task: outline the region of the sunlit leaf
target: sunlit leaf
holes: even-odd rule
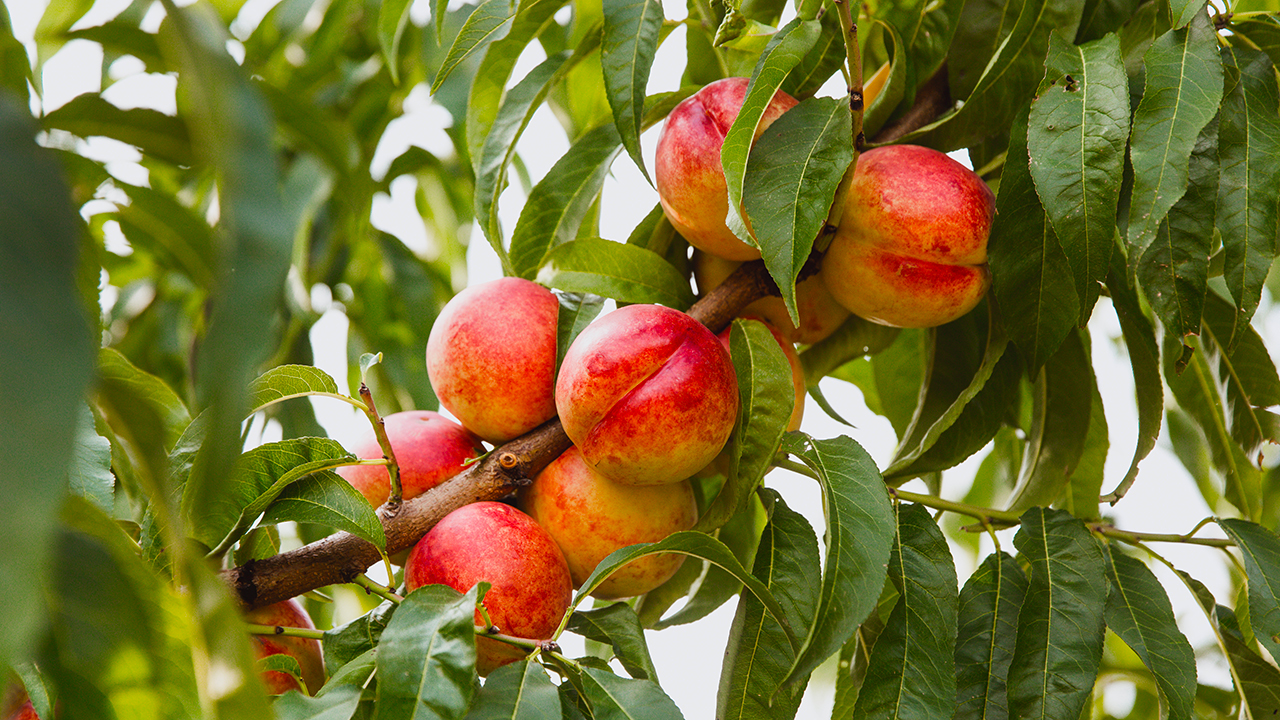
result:
[[[570,292],[595,294],[628,303],[657,303],[683,310],[692,305],[694,299],[686,279],[673,267],[648,250],[635,246],[599,239],[579,239],[557,246],[547,256],[536,277],[540,284]]]

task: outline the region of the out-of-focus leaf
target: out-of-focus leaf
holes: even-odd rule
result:
[[[1187,191],[1173,206],[1160,226],[1155,238],[1137,264],[1137,275],[1147,300],[1167,333],[1182,337],[1199,333],[1208,286],[1209,258],[1212,248],[1219,179],[1218,154],[1218,122],[1215,118],[1201,130],[1189,160]]]
[[[899,591],[899,598],[874,646],[854,712],[858,718],[944,718],[956,709],[956,670],[954,662],[957,626],[958,591],[954,563],[944,537],[923,505],[899,505],[895,507],[898,529],[889,563],[889,579]]]
[[[433,93],[438,90],[453,71],[485,42],[492,40],[503,32],[517,12],[517,7],[509,0],[486,0],[470,15],[454,40],[439,68],[430,88]]]
[[[1262,288],[1277,252],[1277,240],[1280,235],[1280,207],[1276,204],[1280,193],[1280,174],[1275,172],[1274,159],[1280,155],[1280,94],[1272,61],[1261,51],[1229,45],[1221,51],[1225,76],[1225,91],[1219,116],[1218,151],[1221,175],[1218,186],[1216,226],[1222,238],[1224,257],[1223,276],[1239,311],[1233,333],[1225,346],[1230,350],[1249,330],[1248,324],[1260,300]]]
[[[88,501],[108,515],[113,511],[114,501],[115,478],[111,471],[112,455],[110,442],[96,431],[93,414],[87,406],[82,406],[77,414],[78,420],[74,447],[68,474],[70,491]]]
[[[561,716],[561,702],[556,687],[540,664],[527,659],[495,669],[486,679],[485,683],[476,696],[466,716],[466,720],[553,720]]]
[[[181,119],[147,108],[120,109],[95,93],[86,93],[78,96],[45,116],[42,121],[45,128],[63,130],[82,137],[103,136],[136,146],[146,153],[177,165],[191,165],[194,155],[186,124]]]
[[[57,0],[47,5],[35,29],[34,36],[37,47],[37,58],[36,71],[32,77],[37,91],[42,92],[42,70],[45,62],[57,52],[63,45],[67,31],[85,15],[94,4],[93,0]]]
[[[1030,583],[1018,620],[1018,637],[1009,673],[1008,692],[1010,716],[1076,720],[1092,692],[1100,664],[1105,629],[1104,614],[1107,592],[1103,553],[1082,522],[1063,511],[1034,508],[1021,515],[1021,526],[1013,543],[1031,565]]]
[[[1209,620],[1226,657],[1236,689],[1236,694],[1242,702],[1243,716],[1253,718],[1272,716],[1280,713],[1280,671],[1264,660],[1246,644],[1240,631],[1237,618],[1231,609],[1217,604],[1211,593],[1200,582],[1184,572],[1179,571],[1178,575],[1195,596]]]
[[[948,65],[954,99],[964,101],[957,109],[904,137],[902,141],[930,146],[945,151],[966,147],[1018,123],[1015,119],[1031,97],[1043,75],[1043,64],[1052,30],[1062,30],[1069,38],[1074,36],[1085,0],[1016,0],[1012,2],[975,5],[972,13],[963,12],[952,40],[951,50],[969,58],[968,67],[953,69]],[[995,48],[992,55],[985,55],[985,47]],[[1012,18],[1016,18],[1012,26],[1004,25]],[[964,73],[964,78],[956,78],[956,72]],[[1021,145],[1010,144],[1010,150]]]
[[[1032,426],[1028,434],[1028,446],[1018,484],[1009,503],[1009,510],[1021,512],[1033,506],[1048,506],[1059,498],[1081,458],[1087,440],[1096,382],[1087,346],[1082,337],[1083,329],[1069,334],[1059,351],[1050,358],[1034,382]]]
[[[1014,557],[999,551],[988,556],[966,583],[959,596],[958,627],[955,654],[957,692],[954,720],[966,720],[1008,717],[1007,680],[1016,642],[1018,614],[1027,593],[1028,581]]]
[[[62,712],[68,716],[89,716],[81,702],[84,695],[66,681],[86,684],[110,703],[115,714],[126,717],[189,718],[201,715],[182,597],[160,578],[138,557],[134,544],[109,517],[86,502],[72,500],[63,512],[63,525],[53,546],[58,567],[51,580],[51,633],[59,661],[56,667],[46,667],[59,682]]]
[[[739,413],[731,439],[724,451],[730,453],[729,475],[722,489],[699,519],[696,529],[708,532],[713,531],[742,510],[770,467],[792,414],[795,400],[790,364],[769,328],[759,321],[738,319],[733,322],[730,337],[730,352],[738,382]]]
[[[631,720],[641,717],[654,720],[683,720],[683,716],[675,704],[655,681],[622,678],[609,671],[587,667],[582,676],[586,696],[596,720]]]
[[[804,349],[800,356],[807,383],[814,386],[822,377],[832,374],[840,377],[836,370],[850,361],[881,353],[894,344],[901,330],[871,322],[851,314],[835,332],[822,340]]]
[[[1034,376],[1056,351],[1078,320],[1079,306],[1069,263],[1040,201],[1029,168],[1026,119],[1021,114],[1014,124],[996,201],[996,214],[989,242],[989,259],[992,275],[992,291],[999,303],[1009,337],[1024,357],[1030,375]]]
[[[1103,399],[1096,383],[1092,389],[1088,429],[1080,457],[1070,475],[1067,492],[1063,496],[1062,507],[1081,519],[1090,520],[1100,520],[1099,499],[1105,474],[1105,465],[1110,445],[1107,421],[1105,416]]]
[[[818,597],[817,610],[808,633],[783,684],[803,678],[845,644],[874,607],[887,573],[886,563],[893,541],[894,516],[882,479],[869,455],[855,441],[843,436],[828,440],[815,440],[799,433],[785,435],[781,450],[797,457],[817,475],[823,492],[827,526],[822,588]]]
[[[642,129],[645,107],[645,92],[665,17],[660,0],[604,0],[603,5],[604,24],[600,58],[609,102],[622,143],[645,177],[649,178],[641,153],[639,136]]]
[[[789,71],[805,56],[815,43],[820,33],[820,23],[816,20],[803,20],[797,17],[779,29],[761,54],[754,70],[740,111],[725,135],[721,151],[721,159],[728,190],[728,226],[741,240],[756,246],[743,216],[744,185],[748,167],[748,159],[760,120]]]
[[[1111,268],[1107,280],[1107,286],[1128,352],[1134,380],[1138,420],[1136,444],[1133,457],[1123,482],[1130,485],[1138,475],[1139,464],[1153,449],[1160,432],[1164,392],[1160,372],[1160,359],[1154,329],[1143,312],[1136,293],[1129,280],[1122,251],[1118,247],[1112,258]]]
[[[258,87],[270,104],[273,113],[284,130],[295,136],[320,159],[336,172],[345,173],[352,170],[359,157],[359,150],[352,130],[329,116],[326,110],[303,98],[296,97],[269,83],[258,83]]]
[[[11,19],[7,6],[0,6],[0,87],[14,94],[22,107],[29,105],[30,97],[27,83],[34,80],[25,47],[14,37]]]
[[[1118,30],[1125,22],[1131,19],[1142,0],[1087,0],[1081,16],[1081,23],[1076,36],[1076,43],[1080,44],[1099,39]]]
[[[162,56],[156,35],[146,31],[134,24],[118,17],[101,25],[72,30],[66,33],[67,40],[83,39],[100,44],[105,50],[122,55],[130,55],[142,61],[147,71],[157,73],[169,70]]]
[[[643,630],[635,611],[625,603],[614,603],[605,607],[586,611],[576,611],[571,617],[566,629],[592,640],[609,645],[613,648],[615,656],[631,676],[638,679],[648,679],[657,682],[658,676],[649,653]]]
[[[1145,88],[1133,118],[1130,155],[1134,177],[1127,238],[1131,263],[1141,257],[1154,238],[1162,220],[1187,187],[1189,159],[1198,135],[1214,116],[1222,96],[1222,63],[1218,56],[1216,35],[1206,14],[1202,12],[1188,27],[1170,31],[1156,38],[1144,56]]]
[[[291,521],[319,524],[356,535],[380,548],[385,550],[386,540],[382,525],[375,512],[363,495],[345,480],[334,473],[325,471],[310,474],[285,487],[264,512],[263,523]]]
[[[801,693],[780,685],[796,656],[780,627],[753,596],[748,594],[741,597],[731,627],[717,697],[717,717],[725,719],[766,718],[773,720],[790,720],[798,709]],[[816,536],[805,518],[787,507],[780,496],[771,490],[765,490],[769,511],[769,520],[762,534],[752,570],[754,576],[763,579],[778,598],[790,625],[800,628],[814,616],[821,584]]]
[[[1241,331],[1236,324],[1239,316],[1229,302],[1214,293],[1209,295],[1205,307],[1201,347],[1209,365],[1215,369],[1219,380],[1220,398],[1229,412],[1228,423],[1231,436],[1247,456],[1261,466],[1261,451],[1264,443],[1280,442],[1280,423],[1265,408],[1280,405],[1280,377],[1267,349],[1257,331],[1247,324]]]
[[[1249,621],[1258,640],[1274,657],[1280,654],[1280,538],[1274,533],[1256,524],[1236,519],[1220,519],[1218,523],[1236,543],[1243,559],[1248,579],[1248,605]]]
[[[384,630],[377,650],[376,661],[378,679],[375,718],[385,720],[419,717],[462,717],[470,704],[474,691],[476,587],[463,596],[445,585],[426,585],[408,594]]]
[[[800,325],[796,303],[795,282],[828,215],[841,179],[852,160],[850,113],[845,103],[835,98],[809,98],[784,113],[760,135],[747,163],[741,199],[752,221],[752,228],[766,266],[780,290],[793,324]]]
[[[1121,56],[1118,36],[1112,35],[1081,46],[1073,45],[1068,36],[1055,32],[1050,37],[1045,77],[1030,110],[1028,133],[1030,171],[1043,205],[1074,274],[1076,293],[1080,301],[1079,323],[1087,322],[1109,266],[1129,125],[1128,83]]]
[[[597,294],[627,303],[657,303],[683,310],[693,304],[694,298],[685,277],[667,262],[654,262],[660,259],[653,253],[640,247],[594,238],[576,240],[557,246],[547,256],[536,277],[540,284],[570,292]]]
[[[399,51],[400,43],[409,19],[409,11],[412,4],[411,0],[385,0],[379,9],[378,24],[378,37],[381,50],[393,83],[399,83]]]
[[[1106,609],[1106,624],[1139,656],[1155,678],[1161,695],[1168,704],[1169,720],[1189,720],[1192,716],[1196,675],[1195,656],[1189,643],[1178,628],[1170,600],[1156,577],[1142,562],[1116,551],[1113,545],[1106,545],[1107,568],[1111,586]]]
[[[620,150],[618,133],[613,124],[606,124],[586,133],[574,143],[567,153],[561,157],[531,191],[513,232],[509,254],[513,269],[518,276],[532,279],[551,249],[575,238],[592,204],[598,196],[612,164]]]

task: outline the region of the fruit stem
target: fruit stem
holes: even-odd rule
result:
[[[398,604],[402,602],[404,598],[396,593],[390,588],[383,585],[373,580],[363,573],[355,577],[352,582],[357,585],[363,588],[369,593],[380,597],[393,603]]]
[[[862,65],[856,21],[850,9],[850,0],[833,0],[840,17],[840,27],[846,51],[849,85],[848,83],[849,103],[852,120],[852,140],[854,151],[854,162],[851,166],[850,172],[865,142],[863,131],[864,102],[863,91]]]
[[[373,426],[374,432],[387,463],[387,468],[390,478],[390,494],[385,506],[389,515],[394,516],[402,503],[402,487],[399,466],[395,459],[394,453],[385,428],[385,423],[379,414],[367,384],[362,381],[359,391],[360,396],[365,406],[365,412]]]
[[[311,639],[320,640],[324,639],[325,632],[320,630],[304,628],[255,624],[246,624],[249,634],[260,635],[278,635]]]

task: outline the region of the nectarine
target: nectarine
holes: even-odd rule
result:
[[[975,307],[989,286],[986,246],[994,214],[994,196],[985,183],[964,165],[940,152],[919,146],[897,145],[875,148],[860,155],[847,197],[842,221],[823,260],[821,275],[835,299],[855,314],[881,324],[909,328],[933,327],[952,321]]]
[[[319,640],[282,635],[252,635],[255,655],[260,659],[274,654],[286,654],[297,660],[301,670],[301,676],[307,687],[308,692],[314,693],[325,684],[325,672],[321,646]],[[315,630],[313,622],[296,598],[284,601],[246,612],[246,621],[252,624],[309,629]],[[266,671],[262,677],[269,693],[280,694],[292,689],[301,689],[292,675],[278,671]]]
[[[465,469],[466,464],[484,452],[478,439],[460,425],[435,412],[417,410],[394,413],[383,418],[385,429],[400,470],[403,499],[415,497]],[[352,465],[338,468],[336,472],[362,493],[374,508],[385,502],[389,498],[390,480],[386,467],[377,465]],[[371,427],[368,430],[350,449],[358,458],[375,460],[384,456]]]
[[[784,302],[780,296],[768,296],[755,301],[746,306],[740,316],[757,316],[773,327],[791,342],[806,345],[815,343],[831,335],[849,316],[849,311],[836,301],[819,275],[814,274],[796,283],[796,302],[800,325],[793,324]],[[698,251],[693,255],[693,272],[700,294],[705,294],[721,284],[741,264]]]

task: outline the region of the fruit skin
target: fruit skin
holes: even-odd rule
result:
[[[791,370],[792,385],[795,395],[793,410],[786,428],[787,431],[794,431],[799,429],[802,421],[807,390],[803,368],[799,357],[794,345],[785,338],[774,326],[760,318],[744,318],[755,320],[762,323],[768,329],[783,351]],[[717,335],[726,350],[730,350],[732,325]]]
[[[400,469],[403,499],[415,497],[462,471],[467,463],[484,452],[477,438],[461,426],[436,412],[417,410],[394,413],[383,418],[386,431]],[[389,498],[390,481],[386,466],[364,465],[338,467],[337,473],[358,490],[376,508]],[[372,429],[368,428],[367,432],[350,447],[353,454],[362,459],[378,459],[384,456]]]
[[[637,486],[614,483],[593,470],[585,461],[577,447],[572,447],[542,471],[520,495],[521,507],[557,541],[567,561],[574,587],[580,586],[604,558],[614,551],[636,543],[661,541],[673,532],[691,529],[697,520],[697,504],[689,481],[653,486]],[[662,554],[644,557],[619,568],[592,592],[593,597],[605,599],[625,598],[645,593],[669,579],[681,566],[685,556],[677,554]]]
[[[425,351],[428,377],[439,400],[461,424],[481,438],[496,445],[524,434],[556,415],[553,394],[556,372],[558,299],[546,288],[521,278],[505,277],[466,288],[447,303],[432,326]]]
[[[976,306],[990,285],[986,246],[994,214],[994,196],[983,181],[963,165],[940,152],[919,146],[898,145],[875,148],[860,155],[846,200],[842,222],[823,260],[821,276],[836,300],[857,315],[885,325],[909,328],[934,327],[958,318]]]
[[[745,98],[749,80],[741,77],[730,77],[710,83],[675,107],[668,116],[657,145],[655,159],[655,183],[664,212],[672,224],[694,247],[726,259],[744,261],[760,258],[760,251],[736,237],[725,222],[728,211],[727,185],[721,161],[721,150],[725,135],[737,117]],[[797,104],[796,100],[784,92],[778,90],[770,102],[757,126],[753,141],[782,114]]]
[[[325,684],[325,671],[321,646],[319,640],[281,635],[252,635],[253,646],[257,659],[277,654],[286,654],[295,658],[300,666],[302,678],[309,692],[313,694]],[[301,628],[315,630],[314,624],[297,599],[290,599],[275,604],[249,611],[245,617],[247,623],[272,626]],[[287,673],[276,671],[263,672],[263,680],[269,694],[280,694],[293,689],[301,689],[295,679]]]
[[[715,457],[731,434],[738,412],[738,393],[735,373],[727,351],[707,328],[680,311],[657,305],[629,305],[603,316],[584,329],[565,354],[556,388],[556,404],[565,432],[596,471],[618,483],[637,485],[676,483],[689,477]]]
[[[469,504],[446,515],[413,547],[405,566],[405,583],[408,591],[430,584],[444,584],[464,593],[483,580],[492,585],[483,601],[491,622],[504,634],[531,639],[547,639],[554,633],[571,601],[572,587],[567,562],[552,537],[528,515],[505,503],[485,501]],[[522,659],[528,652],[483,636],[476,639],[477,669],[482,676],[502,665]],[[484,618],[477,609],[474,622],[482,626]]]
[[[792,323],[781,296],[770,296],[754,301],[742,309],[741,317],[755,316],[764,320],[791,342],[805,345],[815,343],[831,335],[849,316],[849,310],[837,302],[819,275],[814,274],[796,283],[796,301],[800,322],[798,327]],[[721,284],[741,264],[698,251],[693,256],[693,271],[700,293],[704,295]]]

